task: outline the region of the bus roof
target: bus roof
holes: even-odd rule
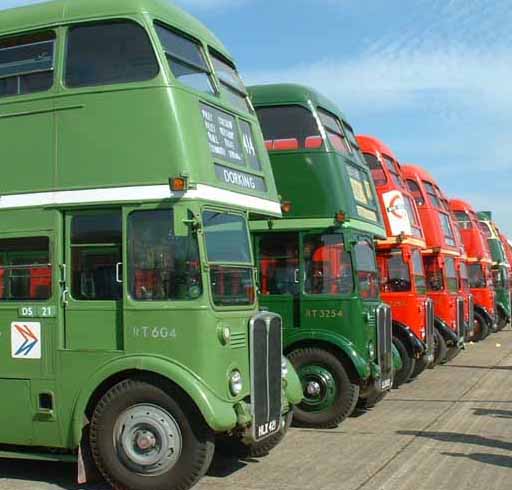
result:
[[[460,199],[449,199],[450,207],[453,211],[463,211],[468,212],[466,211],[475,212],[475,215],[476,214],[475,210],[472,205],[468,202],[464,200]]]
[[[254,105],[261,106],[295,104],[306,105],[311,101],[315,106],[319,106],[336,115],[346,124],[351,127],[342,111],[337,106],[333,101],[316,90],[310,87],[298,84],[271,84],[267,85],[257,85],[248,87],[249,92]]]
[[[0,36],[80,21],[89,21],[107,18],[128,16],[136,14],[148,14],[183,31],[184,32],[202,40],[225,56],[231,59],[226,49],[216,36],[199,21],[169,0],[52,0],[0,11]]]
[[[384,143],[380,140],[372,136],[364,135],[358,135],[357,138],[359,144],[362,152],[369,152],[373,153],[377,151],[392,158],[398,164],[398,159],[391,149]]]

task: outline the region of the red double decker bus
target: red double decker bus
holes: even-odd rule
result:
[[[492,259],[486,237],[481,228],[478,217],[473,207],[468,202],[458,199],[451,199],[448,204],[457,222],[467,255],[467,266],[469,286],[474,299],[474,333],[470,340],[477,341],[482,340],[491,332],[497,330],[496,305],[496,294],[493,286],[492,275]]]
[[[368,136],[358,136],[357,139],[373,177],[385,223],[387,239],[377,241],[377,258],[381,280],[381,298],[392,307],[393,319],[393,341],[402,358],[402,369],[395,374],[395,387],[415,377],[434,361],[434,310],[432,300],[427,296],[425,276],[421,252],[427,248],[416,204],[405,183],[398,160],[390,148],[376,138]]]
[[[406,183],[417,205],[425,237],[427,247],[423,252],[423,259],[426,276],[427,295],[434,301],[435,321],[435,338],[436,342],[435,357],[435,362],[444,362],[454,358],[464,346],[465,320],[466,313],[464,298],[460,293],[460,278],[458,270],[461,258],[461,246],[456,237],[455,226],[451,218],[451,214],[444,203],[442,194],[438,186],[430,174],[420,167],[406,164],[402,168]]]

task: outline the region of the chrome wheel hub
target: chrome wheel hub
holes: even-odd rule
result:
[[[315,381],[313,381],[307,384],[307,392],[309,396],[316,396],[320,395],[321,391],[321,387],[319,383]]]

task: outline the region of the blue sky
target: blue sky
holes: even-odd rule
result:
[[[512,130],[512,9],[509,0],[389,0],[385,2],[378,0],[177,0],[180,4],[207,24],[221,39],[236,58],[240,70],[247,83],[298,82],[316,87],[337,102],[357,132],[377,136],[392,148],[403,163],[414,162],[427,168],[449,196],[468,199],[479,209],[492,209],[499,224],[512,238]],[[29,3],[25,0],[1,0],[1,6]]]

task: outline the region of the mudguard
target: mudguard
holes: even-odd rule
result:
[[[502,312],[503,316],[507,319],[507,324],[510,319],[511,315],[510,314],[509,308],[503,303],[502,302],[498,302],[497,306],[498,310]]]
[[[207,424],[216,432],[225,432],[235,427],[237,423],[237,416],[234,409],[235,404],[231,401],[221,399],[198,378],[180,365],[169,360],[157,357],[139,356],[127,356],[110,362],[100,367],[89,379],[87,384],[81,390],[74,406],[72,421],[72,447],[77,447],[81,440],[84,423],[84,416],[88,402],[95,391],[106,379],[125,371],[137,371],[159,375],[170,380],[180,387],[194,402],[203,416]]]
[[[303,399],[303,389],[299,377],[290,361],[287,358],[286,360],[288,368],[288,373],[285,379],[285,395],[287,400],[289,404],[294,405],[301,403]]]
[[[395,371],[400,371],[398,370],[402,369],[403,365],[402,359],[398,350],[395,346],[396,345],[392,344],[393,364],[393,366]]]
[[[413,355],[417,357],[422,355],[426,352],[426,347],[424,343],[418,338],[408,326],[395,320],[393,322],[393,335],[403,341],[408,349]]]
[[[440,333],[443,337],[446,342],[454,345],[455,346],[459,344],[461,340],[454,331],[450,329],[446,323],[442,320],[436,316],[434,326],[438,329]]]
[[[354,344],[344,337],[327,332],[311,331],[301,331],[300,334],[293,335],[288,338],[286,344],[285,351],[289,352],[301,344],[306,343],[310,345],[318,342],[330,344],[339,349],[349,358],[361,380],[365,380],[369,378],[371,374],[371,370],[369,360],[358,353],[355,348]]]
[[[484,319],[488,324],[491,329],[495,323],[495,321],[492,316],[486,308],[479,305],[475,305],[474,307],[475,311],[479,313]]]

